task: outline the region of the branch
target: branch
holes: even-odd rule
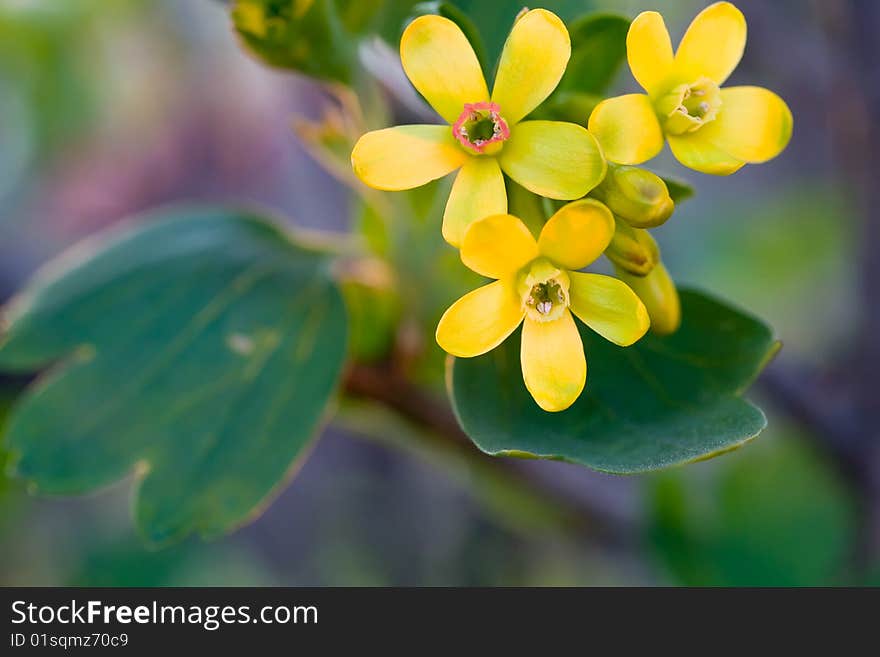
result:
[[[427,437],[437,445],[452,450],[483,470],[489,469],[495,475],[518,487],[527,489],[565,517],[567,528],[578,534],[586,536],[604,547],[617,550],[632,545],[632,530],[599,506],[569,494],[546,482],[535,479],[515,460],[488,456],[478,451],[462,430],[448,405],[438,402],[435,397],[409,381],[401,374],[386,365],[371,366],[356,363],[348,370],[344,382],[344,391],[348,396],[379,403],[408,421],[424,429]]]

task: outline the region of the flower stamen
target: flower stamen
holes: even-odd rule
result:
[[[527,314],[533,319],[539,321],[551,321],[559,318],[569,303],[568,289],[570,282],[567,274],[544,259],[540,259],[533,262],[527,271],[523,273],[519,286],[523,301],[523,306]]]
[[[661,116],[665,118],[664,125],[665,131],[669,134],[678,135],[696,131],[704,125],[714,120],[721,107],[721,96],[719,86],[710,79],[703,77],[690,84],[681,84],[674,88],[658,101],[657,109]]]
[[[463,111],[452,128],[454,137],[468,150],[477,154],[493,154],[499,150],[503,142],[509,138],[510,134],[509,126],[500,113],[500,108],[496,103],[486,102],[466,103]]]

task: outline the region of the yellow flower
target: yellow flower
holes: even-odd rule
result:
[[[412,83],[449,125],[407,125],[366,133],[357,143],[351,155],[353,169],[365,184],[381,190],[402,190],[414,188],[458,170],[446,207],[443,220],[443,237],[457,247],[468,225],[476,219],[507,212],[507,198],[503,173],[539,196],[566,200],[584,197],[605,176],[606,164],[594,137],[577,124],[551,121],[521,121],[554,90],[564,73],[571,51],[569,35],[563,22],[553,13],[540,9],[527,12],[517,20],[504,46],[491,96],[474,51],[460,28],[451,20],[435,15],[421,16],[408,25],[401,39],[400,51],[403,68]]]
[[[459,357],[473,357],[486,353],[501,344],[522,322],[521,363],[525,385],[539,406],[547,411],[560,411],[569,407],[580,395],[586,381],[586,362],[580,335],[572,317],[572,312],[592,329],[615,344],[627,346],[641,338],[650,326],[646,307],[626,284],[612,277],[578,271],[599,257],[608,245],[614,232],[614,220],[610,211],[598,201],[586,199],[567,204],[547,221],[537,241],[520,219],[504,213],[473,222],[464,235],[460,259],[472,270],[496,281],[472,291],[454,303],[441,318],[436,333],[437,342],[446,352]]]
[[[783,100],[771,91],[755,86],[720,87],[739,63],[746,43],[746,22],[742,13],[729,2],[718,2],[704,9],[692,22],[674,55],[669,35],[661,15],[656,12],[643,12],[632,23],[627,36],[627,56],[632,73],[648,94],[631,94],[605,100],[596,106],[589,119],[589,129],[597,137],[610,161],[625,164],[639,164],[657,155],[662,150],[664,133],[675,156],[683,165],[701,172],[718,175],[732,174],[746,164],[764,162],[778,155],[788,144],[792,130],[792,114]]]

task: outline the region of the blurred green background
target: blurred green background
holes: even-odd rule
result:
[[[794,141],[779,159],[721,180],[684,170],[665,152],[652,168],[692,181],[698,191],[656,235],[675,279],[705,288],[760,315],[777,329],[785,349],[750,395],[766,409],[770,426],[752,445],[719,459],[652,476],[619,479],[556,462],[519,464],[527,474],[597,510],[596,525],[572,530],[528,518],[517,500],[493,498],[455,456],[424,450],[397,451],[349,429],[354,422],[332,422],[299,475],[256,522],[223,539],[150,552],[142,547],[129,518],[130,480],[95,495],[72,499],[33,498],[17,482],[0,479],[0,585],[805,585],[880,583],[872,514],[880,500],[880,468],[866,463],[877,456],[880,431],[862,415],[863,391],[846,376],[863,331],[863,309],[880,298],[862,279],[864,159],[872,117],[856,97],[878,93],[858,86],[858,44],[845,37],[869,2],[738,1],[749,22],[749,46],[731,83],[756,84],[775,90],[789,102],[795,117]],[[351,199],[343,186],[311,159],[291,128],[293,115],[319,119],[328,99],[320,87],[306,78],[266,70],[239,49],[223,3],[207,0],[0,0],[0,292],[8,298],[38,266],[70,244],[133,213],[178,200],[253,201],[277,210],[297,225],[339,231],[349,228]],[[705,2],[670,0],[661,3],[603,0],[549,0],[543,5],[569,19],[596,8],[634,16],[639,10],[660,8],[676,40]],[[473,14],[491,52],[498,52],[519,2],[464,0],[456,4]],[[409,427],[367,414],[393,442],[406,443]],[[5,400],[23,382],[2,379]],[[636,90],[624,69],[615,88]],[[389,2],[403,16],[410,2]]]

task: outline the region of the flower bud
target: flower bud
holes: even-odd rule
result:
[[[643,229],[634,228],[619,217],[615,216],[616,229],[610,244],[606,249],[605,254],[616,266],[635,276],[647,276],[659,261],[660,257],[659,250],[656,243],[649,233]]]
[[[590,194],[604,203],[615,213],[637,228],[646,228],[660,226],[673,214],[674,204],[664,180],[651,172],[637,167],[609,164],[608,172],[603,182]]]
[[[643,277],[635,276],[615,266],[617,275],[622,281],[629,285],[646,306],[651,322],[651,331],[658,335],[668,335],[673,333],[679,328],[681,320],[681,310],[679,296],[675,285],[662,262],[658,262],[649,274]]]
[[[350,39],[345,33],[332,3],[327,0],[235,0],[231,12],[233,24],[246,49],[267,65],[279,68],[294,70],[315,78],[346,83],[350,80],[354,54]]]

